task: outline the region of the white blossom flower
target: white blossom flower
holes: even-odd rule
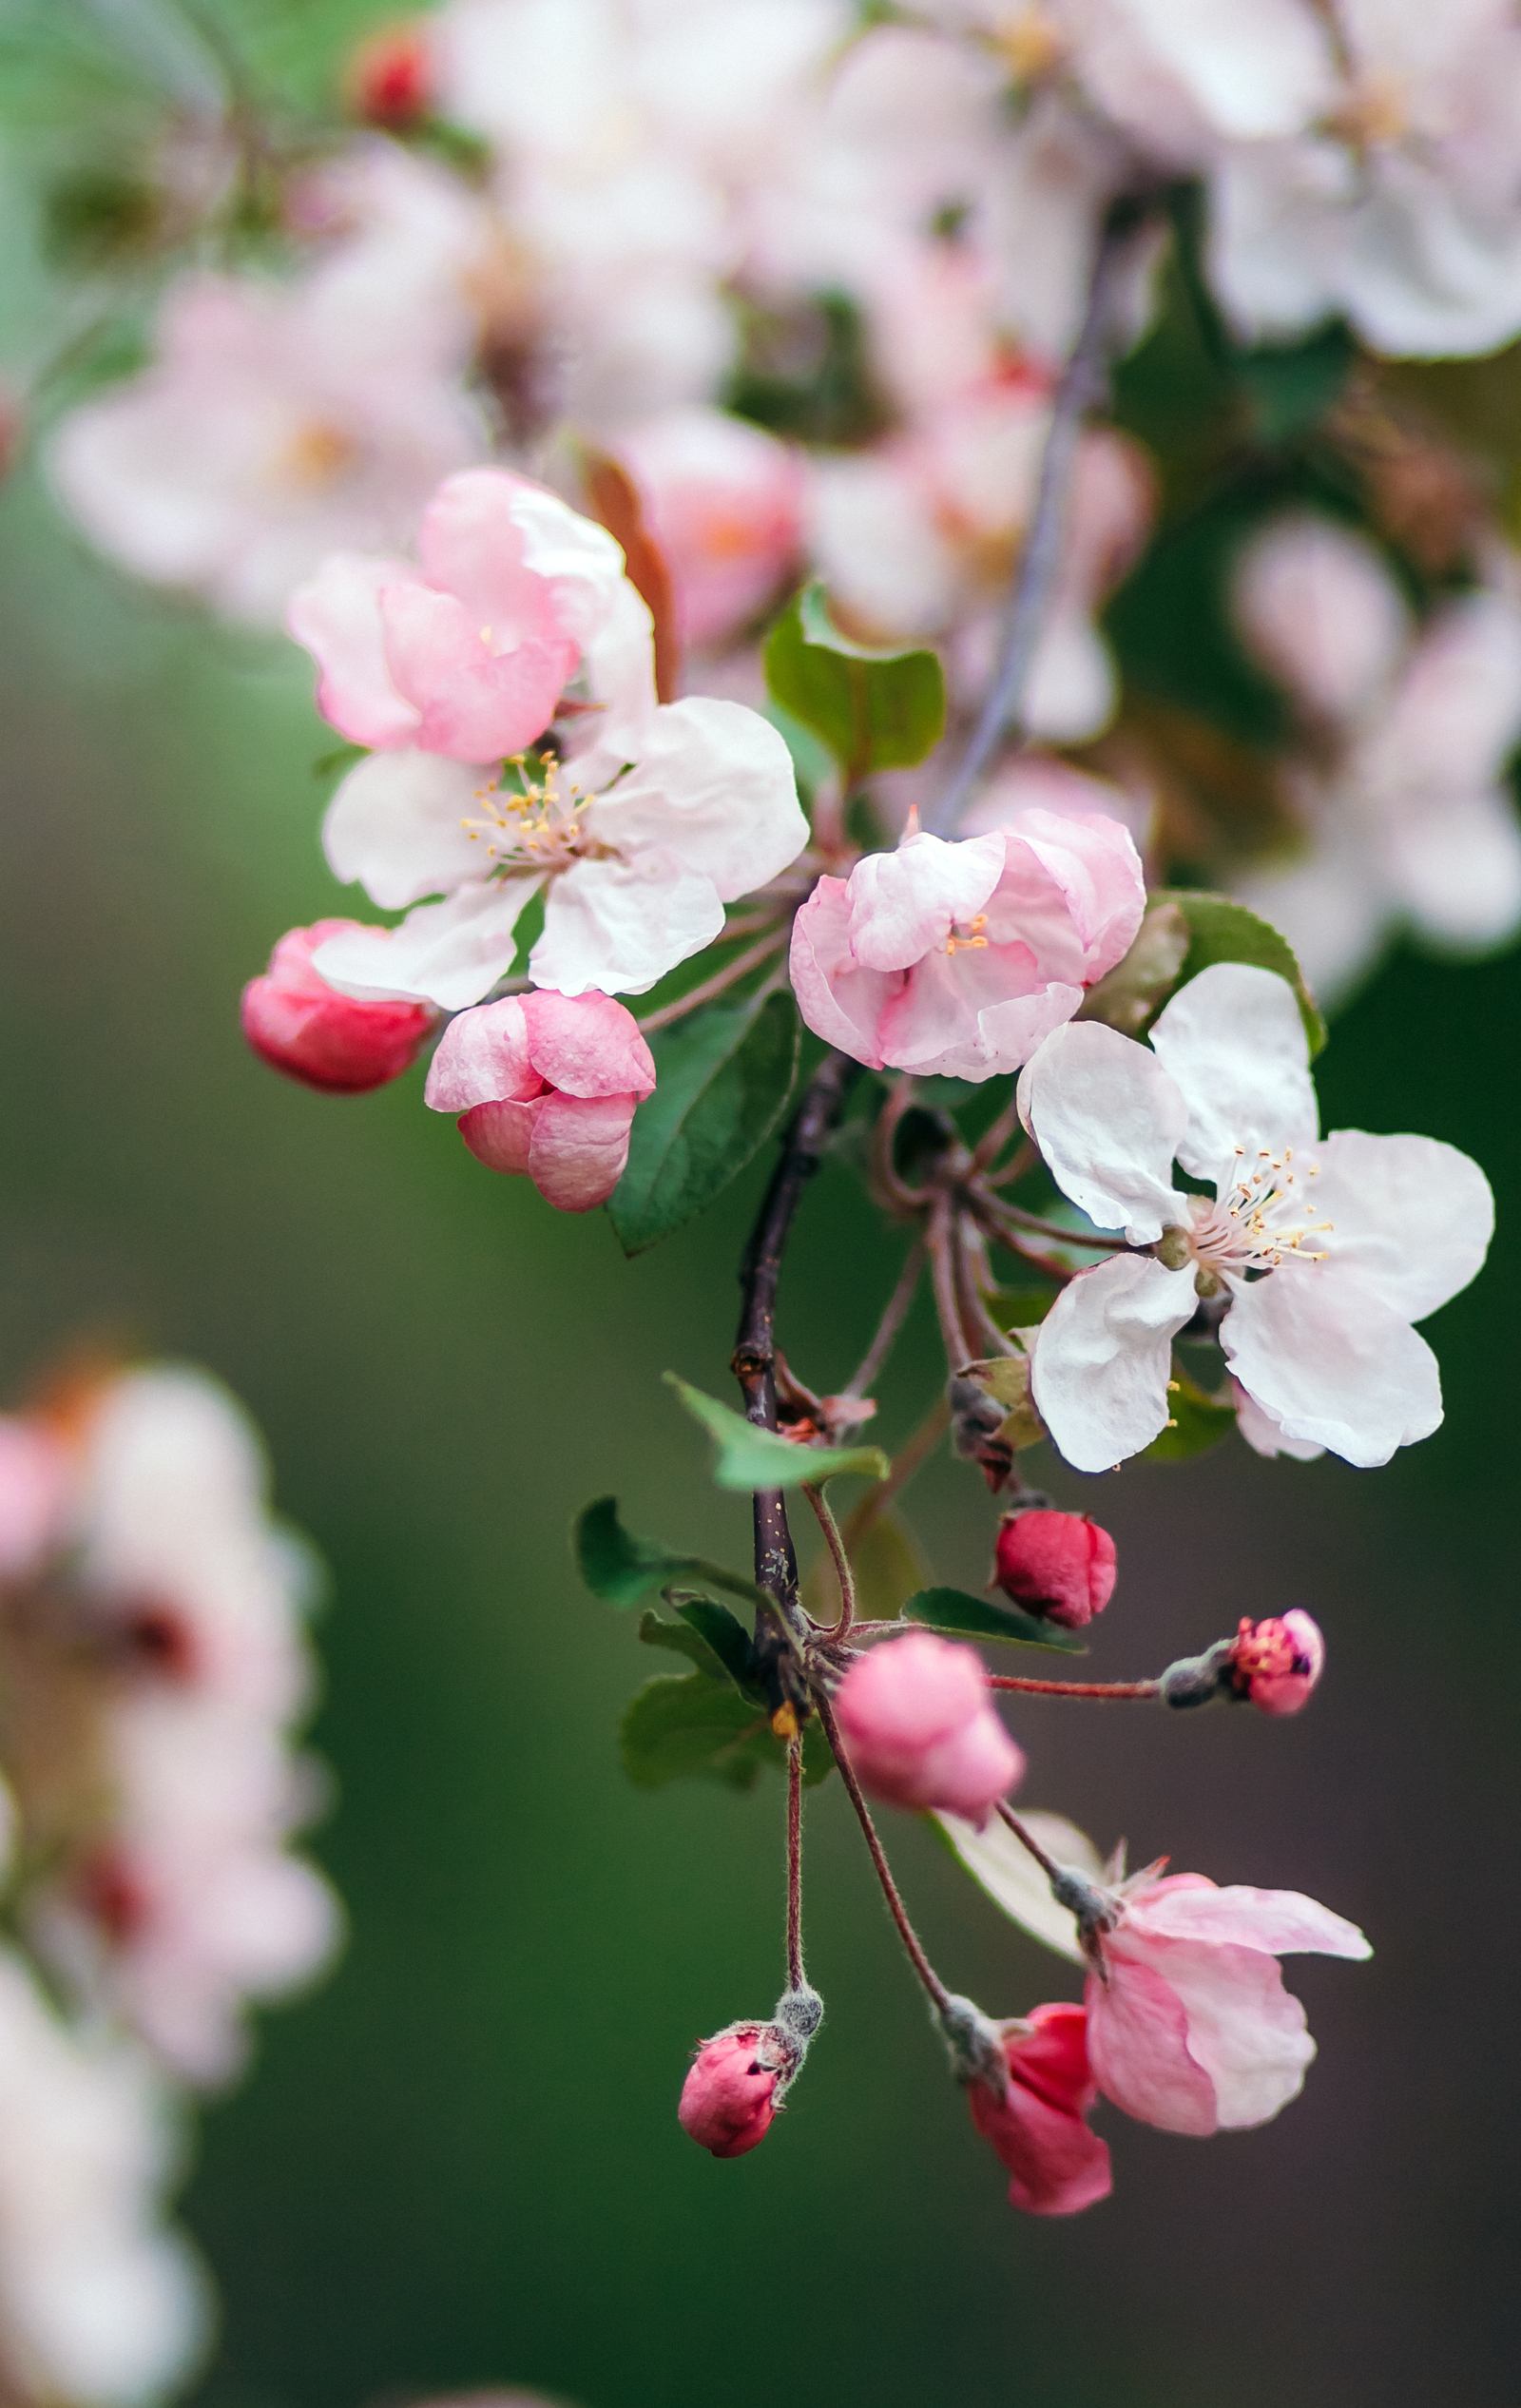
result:
[[[1276,520],[1242,553],[1234,592],[1237,616],[1247,642],[1295,696],[1315,742],[1290,778],[1306,841],[1300,854],[1253,866],[1234,879],[1234,892],[1288,936],[1316,992],[1337,1002],[1375,965],[1389,937],[1402,925],[1454,954],[1480,954],[1507,940],[1521,924],[1521,827],[1504,772],[1521,738],[1521,614],[1517,563],[1496,559],[1492,583],[1444,601],[1418,631],[1392,578],[1365,539],[1308,512]]]
[[[1049,1037],[1020,1075],[1020,1110],[1060,1188],[1102,1229],[1123,1228],[1131,1245],[1158,1250],[1120,1254],[1071,1280],[1041,1327],[1031,1377],[1034,1398],[1061,1453],[1080,1470],[1104,1471],[1146,1445],[1166,1425],[1171,1339],[1193,1318],[1202,1295],[1228,1298],[1219,1336],[1236,1380],[1288,1440],[1322,1446],[1355,1464],[1373,1467],[1436,1428],[1443,1415],[1436,1358],[1413,1327],[1469,1283],[1482,1264],[1492,1227],[1492,1198],[1483,1172],[1457,1149],[1425,1137],[1342,1131],[1321,1141],[1305,1033],[1293,990],[1268,971],[1219,963],[1189,981],[1158,1017],[1147,1048],[1099,1023],[1069,1024]],[[1173,1182],[1173,1161],[1215,1194],[1181,1193]]]

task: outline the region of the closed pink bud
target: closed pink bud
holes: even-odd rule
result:
[[[1237,1691],[1262,1711],[1279,1716],[1296,1713],[1305,1705],[1324,1667],[1325,1639],[1313,1618],[1302,1609],[1296,1609],[1254,1623],[1243,1617],[1231,1650],[1231,1676]]]
[[[718,2158],[731,2158],[747,2152],[761,2141],[774,2119],[776,2087],[788,2067],[789,2053],[773,2025],[751,2023],[732,2026],[702,2044],[686,2076],[678,2109],[679,2121],[688,2135]]]
[[[365,123],[391,131],[405,131],[425,123],[432,110],[434,97],[433,61],[425,26],[419,20],[384,27],[362,43],[352,57],[344,77],[345,96],[352,113]]]
[[[973,2125],[992,2146],[1011,2176],[1010,2204],[1030,2213],[1051,2216],[1075,2213],[1110,2194],[1109,2150],[1086,2121],[1098,2093],[1087,2057],[1087,2011],[1078,2004],[1059,2003],[1036,2006],[1028,2016],[1002,2029],[1008,2080],[1001,2099],[983,2082],[969,2084],[968,2094]]]
[[[1021,1607],[1065,1628],[1081,1628],[1107,1606],[1116,1580],[1116,1549],[1111,1535],[1085,1515],[1033,1508],[1004,1516],[997,1536],[993,1583]]]
[[[489,1167],[509,1174],[527,1174],[549,1203],[561,1210],[587,1211],[606,1201],[626,1168],[634,1108],[656,1086],[653,1059],[631,1013],[613,998],[594,991],[573,997],[543,990],[462,1011],[449,1025],[430,1069],[424,1098],[433,1109],[456,1112],[464,1143]]]
[[[856,1658],[838,1689],[834,1707],[853,1766],[864,1787],[881,1801],[914,1810],[941,1809],[982,1826],[994,1801],[1018,1783],[1025,1761],[994,1712],[989,1677],[975,1650],[923,1632],[894,1641]]]
[[[393,998],[357,998],[338,992],[313,969],[311,955],[326,939],[352,931],[356,923],[336,917],[288,932],[276,945],[267,973],[248,982],[241,998],[241,1026],[248,1044],[262,1060],[290,1077],[326,1093],[367,1093],[403,1074],[437,1026],[437,1012],[418,1002]]]

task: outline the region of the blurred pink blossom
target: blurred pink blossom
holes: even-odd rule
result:
[[[994,1712],[987,1673],[974,1650],[923,1632],[894,1640],[855,1658],[834,1702],[841,1734],[862,1787],[886,1802],[912,1809],[942,1808],[981,1826],[996,1800],[1013,1787],[1024,1774],[1024,1759]]]
[[[673,577],[682,644],[697,650],[716,648],[737,637],[763,607],[774,600],[798,560],[800,547],[803,471],[796,452],[758,428],[719,411],[692,405],[630,428],[618,439],[618,455],[632,472],[645,504],[647,520]]]
[[[561,1210],[587,1211],[607,1200],[626,1164],[631,1122],[638,1102],[655,1089],[655,1064],[631,1014],[609,996],[591,992],[573,999],[542,990],[463,1012],[449,1024],[430,1069],[425,1099],[434,1110],[458,1112],[460,1132],[471,1150],[491,1169],[529,1176],[547,1201]]]
[[[1307,1702],[1323,1670],[1326,1649],[1323,1636],[1314,1619],[1302,1609],[1290,1609],[1286,1613],[1253,1622],[1243,1617],[1232,1650],[1231,1670],[1236,1688],[1255,1706],[1270,1715],[1282,1716],[1299,1712]]]

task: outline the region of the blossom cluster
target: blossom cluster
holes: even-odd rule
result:
[[[302,1984],[331,1956],[339,1927],[333,1893],[288,1843],[320,1796],[313,1766],[291,1754],[291,1731],[309,1701],[312,1670],[303,1626],[314,1572],[300,1542],[268,1516],[261,1449],[242,1412],[214,1380],[188,1367],[158,1365],[64,1374],[30,1411],[0,1418],[0,1647],[8,1941],[0,1956],[0,2088],[8,2103],[0,2162],[0,2359],[14,2397],[113,2408],[161,2394],[194,2369],[209,2329],[209,2286],[198,2261],[163,2213],[182,2153],[185,2092],[221,2087],[244,2062],[247,2006]]]

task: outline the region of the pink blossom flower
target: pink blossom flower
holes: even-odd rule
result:
[[[66,1449],[34,1420],[0,1415],[0,1582],[21,1578],[32,1572],[66,1534],[71,1469]]]
[[[447,1028],[430,1069],[424,1099],[434,1110],[459,1112],[459,1129],[472,1154],[494,1170],[529,1176],[546,1200],[562,1210],[586,1211],[607,1200],[626,1164],[631,1122],[638,1102],[656,1087],[654,1062],[631,1014],[612,998],[592,992],[574,999],[543,990],[463,1012]]]
[[[788,2063],[773,2025],[738,2023],[702,2044],[685,2079],[678,2109],[679,2121],[688,2135],[718,2158],[739,2157],[760,2143],[776,2113],[775,2094]]]
[[[1308,1951],[1360,1960],[1372,1953],[1357,1928],[1300,1893],[1218,1886],[1197,1874],[1158,1878],[1147,1871],[1104,1898],[1115,1918],[1093,1938],[1101,1968],[1087,1982],[1088,2056],[1100,2090],[1129,2115],[1165,2129],[1195,2135],[1261,2125],[1298,2094],[1315,2050],[1300,2003],[1285,1993],[1277,1958],[1280,1954]]]
[[[942,1808],[981,1826],[994,1802],[1021,1780],[1025,1763],[995,1713],[986,1669],[973,1650],[923,1632],[892,1641],[856,1658],[841,1684],[835,1702],[840,1731],[862,1785],[883,1801],[911,1809]]]
[[[1219,1337],[1237,1381],[1284,1440],[1323,1446],[1356,1465],[1376,1466],[1437,1427],[1443,1416],[1436,1358],[1412,1327],[1470,1282],[1483,1262],[1492,1229],[1493,1199],[1480,1168],[1457,1149],[1423,1137],[1343,1131],[1318,1142],[1319,1116],[1300,1006],[1286,982],[1261,968],[1222,963],[1206,969],[1172,997],[1144,1046],[1096,1022],[1060,1028],[1027,1066],[1020,1082],[1020,1110],[1059,1186],[1102,1229],[1124,1228],[1133,1247],[1073,1278],[1039,1328],[1031,1377],[1035,1402],[1063,1454],[1081,1470],[1103,1471],[1144,1446],[1166,1425],[1172,1338],[1194,1317],[1201,1295],[1228,1299]],[[1173,1160],[1216,1194],[1184,1194],[1172,1187]]]
[[[1285,1613],[1255,1622],[1242,1618],[1231,1655],[1231,1675],[1236,1690],[1261,1710],[1279,1717],[1301,1710],[1320,1677],[1325,1660],[1325,1641],[1315,1620],[1303,1609],[1292,1609]]]
[[[1099,2094],[1088,2059],[1085,2008],[1071,2003],[1037,2005],[1027,2017],[1003,2025],[1002,2035],[1008,2069],[1007,2088],[1000,2101],[984,2081],[968,2084],[968,2099],[974,2127],[992,2145],[1011,2177],[1009,2195],[1011,2206],[1041,2216],[1073,2214],[1107,2196],[1112,2186],[1107,2145],[1089,2129],[1086,2117]]]
[[[332,551],[404,543],[440,478],[485,453],[486,430],[461,381],[479,329],[465,285],[484,240],[479,203],[441,170],[376,140],[345,166],[352,207],[344,231],[293,281],[191,272],[171,285],[159,313],[154,361],[141,374],[67,413],[49,443],[48,465],[55,491],[93,544],[140,576],[199,592],[232,618],[277,625],[294,589]]]
[[[635,477],[651,528],[672,574],[682,644],[700,650],[713,648],[736,637],[777,592],[797,562],[801,537],[802,465],[794,451],[761,430],[717,410],[693,405],[634,426],[618,439],[617,453]]]
[[[275,946],[268,972],[247,983],[241,999],[241,1026],[251,1049],[273,1068],[323,1092],[366,1093],[404,1073],[438,1022],[434,1011],[409,1000],[356,999],[335,991],[312,967],[313,953],[326,940],[355,929],[357,924],[344,919],[327,919],[287,933]]]
[[[1006,1514],[1000,1522],[995,1551],[994,1582],[1012,1601],[1065,1628],[1083,1628],[1107,1604],[1116,1581],[1116,1550],[1111,1536],[1088,1516],[1041,1508],[1030,1508]]]
[[[335,554],[294,598],[287,619],[291,631],[318,661],[318,707],[350,741],[384,750],[408,745],[467,762],[487,762],[522,753],[548,728],[565,686],[590,643],[604,632],[624,596],[623,556],[612,537],[545,490],[505,471],[481,468],[445,479],[423,515],[418,540],[420,571],[395,560]]]
[[[420,19],[384,27],[362,41],[348,61],[343,79],[345,98],[354,115],[365,123],[390,130],[407,130],[423,123],[433,111],[434,103],[434,70],[426,21]]]
[[[1141,866],[1129,835],[1118,821],[1098,816],[1064,818],[1035,808],[983,835],[952,843],[911,828],[895,853],[869,854],[845,879],[822,877],[795,921],[790,969],[800,1011],[816,1032],[866,1064],[981,1080],[1020,1067],[1048,1034],[1076,1012],[1086,989],[1124,956],[1140,924],[1146,902]]]

